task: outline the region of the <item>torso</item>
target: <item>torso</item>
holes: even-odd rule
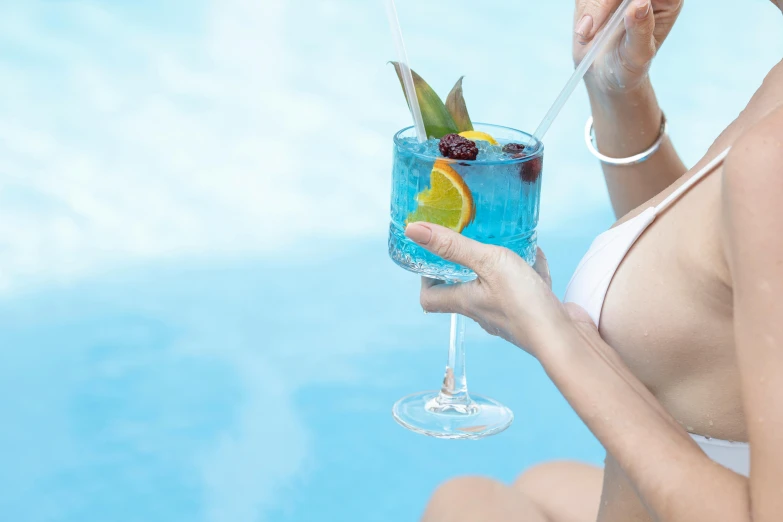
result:
[[[606,296],[600,322],[600,334],[620,355],[637,377],[651,390],[666,409],[691,433],[732,441],[747,441],[733,337],[733,299],[731,279],[724,252],[722,205],[722,166],[703,179],[653,222],[631,248],[615,273]],[[746,130],[783,103],[783,65],[779,64],[770,73],[745,110],[717,140],[703,160],[671,187],[620,220],[619,225],[660,202],[719,152],[732,144]]]
[[[655,220],[629,251],[614,276],[605,300],[600,323],[601,336],[618,352],[629,367],[667,409],[689,432],[722,439],[740,441],[747,441],[742,413],[738,370],[735,362],[732,327],[732,290],[721,238],[721,167],[704,179]],[[664,199],[675,187],[671,188],[627,216],[623,221]]]

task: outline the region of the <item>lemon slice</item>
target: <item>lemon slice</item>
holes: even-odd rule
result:
[[[487,133],[479,131],[465,131],[459,134],[461,136],[472,141],[481,140],[489,142],[492,145],[498,145],[498,143],[492,136]]]
[[[408,216],[405,224],[420,221],[432,223],[447,227],[461,233],[473,220],[475,216],[475,208],[472,195],[468,187],[460,175],[446,162],[442,160],[437,160],[430,176],[430,188],[424,190],[417,195],[418,208]]]

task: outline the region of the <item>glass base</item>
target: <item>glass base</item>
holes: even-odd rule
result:
[[[446,439],[479,439],[500,433],[509,427],[513,421],[513,412],[498,402],[486,397],[472,396],[466,401],[455,401],[434,390],[410,395],[398,401],[394,406],[392,411],[395,420],[404,427],[412,431],[432,437]]]

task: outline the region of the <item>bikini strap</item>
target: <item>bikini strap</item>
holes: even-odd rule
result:
[[[730,146],[706,165],[699,171],[674,191],[658,205],[654,208],[656,216],[657,215],[669,208],[674,203],[685,193],[703,178],[710,173],[719,165],[723,162],[731,149]]]

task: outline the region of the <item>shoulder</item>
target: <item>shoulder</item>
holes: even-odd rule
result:
[[[783,107],[779,107],[749,129],[735,142],[724,164],[722,198],[724,235],[726,239],[726,256],[730,266],[738,256],[749,256],[769,249],[781,242],[780,230],[783,223]]]
[[[728,203],[753,196],[771,195],[776,189],[783,190],[783,106],[773,111],[749,129],[735,142],[724,164],[724,187],[727,189],[723,199]]]

